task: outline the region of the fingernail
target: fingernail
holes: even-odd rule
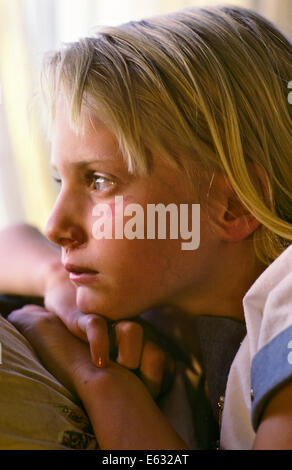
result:
[[[104,358],[101,356],[99,356],[97,362],[97,366],[103,368],[101,367],[105,367],[106,366],[106,362]]]

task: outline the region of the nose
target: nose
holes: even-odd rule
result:
[[[68,248],[71,247],[76,247],[85,243],[87,239],[86,231],[82,226],[82,217],[76,206],[74,207],[73,201],[69,204],[64,199],[60,193],[52,212],[46,224],[44,231],[46,237],[55,244]]]

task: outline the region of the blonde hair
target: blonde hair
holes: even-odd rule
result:
[[[234,191],[241,202],[262,224],[254,237],[254,247],[259,258],[267,264],[274,260],[292,241],[292,107],[288,102],[288,84],[292,79],[292,45],[271,23],[249,9],[227,6],[214,8],[186,8],[177,12],[128,23],[115,27],[100,26],[95,35],[64,46],[61,50],[49,55],[45,61],[43,77],[48,85],[53,120],[57,96],[61,89],[65,92],[69,107],[72,127],[78,125],[82,107],[85,105],[107,124],[117,138],[122,153],[130,171],[144,174],[151,171],[151,154],[157,153],[171,164],[185,171],[195,185],[195,171],[198,167],[210,172],[218,171],[226,174]],[[253,164],[266,174],[268,200],[254,180]]]

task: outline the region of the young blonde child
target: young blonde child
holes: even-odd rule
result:
[[[46,309],[28,306],[11,314],[9,318],[34,345],[46,367],[78,393],[89,416],[101,448],[114,449],[184,449],[186,444],[167,421],[138,376],[108,358],[109,344],[106,320],[129,320],[150,309],[167,305],[174,309],[177,322],[186,317],[182,340],[189,351],[193,350],[192,320],[196,316],[246,321],[247,335],[240,347],[229,373],[223,414],[221,447],[226,448],[292,448],[292,410],[290,401],[292,368],[288,358],[292,320],[291,289],[292,192],[292,108],[288,101],[288,84],[292,78],[292,48],[290,42],[270,23],[250,10],[227,6],[201,9],[189,8],[175,13],[127,23],[118,27],[101,27],[96,35],[68,45],[50,56],[45,67],[52,114],[52,162],[62,186],[46,229],[46,238],[62,247],[62,262],[76,288],[76,307],[57,308],[68,289],[66,274],[50,276],[38,283],[37,293],[25,287],[24,274],[19,274],[22,293],[46,295]],[[201,204],[199,249],[182,251],[180,239],[117,238],[96,240],[92,235],[93,207],[103,202],[113,210],[116,196],[123,196],[124,204],[136,203],[146,210],[147,204]],[[126,340],[135,368],[140,363],[142,336],[139,329]],[[86,344],[70,334],[57,317],[47,310],[53,310],[75,335],[88,340],[96,367],[91,361]],[[21,266],[33,258],[37,265],[37,252],[32,246]],[[49,263],[43,260],[37,274],[42,279]],[[13,291],[11,279],[3,280],[3,291]],[[55,258],[56,252],[44,242],[43,251]]]

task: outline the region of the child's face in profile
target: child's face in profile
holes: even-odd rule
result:
[[[75,269],[67,265],[73,265],[83,271],[96,271],[88,276],[75,274],[70,275],[77,289],[77,307],[87,313],[98,313],[109,319],[119,319],[133,317],[150,308],[161,305],[172,304],[177,305],[196,294],[208,271],[212,246],[216,247],[216,240],[208,228],[201,212],[201,241],[199,249],[182,251],[180,235],[177,239],[169,239],[169,228],[167,224],[167,239],[157,239],[157,231],[154,239],[147,239],[147,204],[168,204],[173,203],[177,205],[197,203],[188,186],[186,176],[169,166],[155,155],[152,174],[145,177],[132,176],[128,171],[121,154],[118,150],[118,144],[113,134],[98,119],[94,120],[94,130],[88,115],[84,114],[84,134],[77,135],[69,126],[65,102],[60,100],[57,108],[56,125],[52,143],[52,164],[55,168],[57,176],[62,182],[60,191],[52,213],[46,225],[46,236],[52,241],[62,246],[62,261],[69,271]],[[113,229],[113,239],[105,238],[97,239],[94,235],[95,224],[101,215],[105,224],[113,228],[117,217],[115,213],[115,196],[122,196],[124,215],[128,205],[135,203],[144,209],[144,238],[129,239],[124,235],[118,240]],[[93,210],[100,204],[106,204],[108,210],[97,215]],[[122,226],[133,217],[125,214]]]

